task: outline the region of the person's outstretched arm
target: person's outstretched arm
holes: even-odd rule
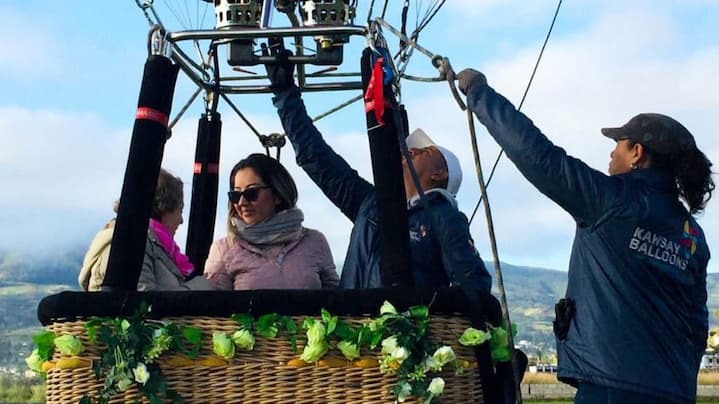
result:
[[[616,177],[611,177],[589,167],[582,161],[567,155],[563,149],[554,145],[533,123],[530,119],[520,112],[507,100],[488,85],[483,73],[468,69],[458,73],[459,87],[467,96],[468,107],[488,130],[490,134],[504,150],[507,156],[527,179],[540,191],[569,212],[580,225],[588,225],[593,223],[617,203],[625,182]]]
[[[353,222],[355,221],[360,205],[373,191],[373,186],[357,174],[324,140],[307,114],[299,89],[294,82],[294,64],[288,60],[291,52],[285,49],[282,38],[269,38],[267,44],[262,44],[264,55],[274,55],[277,59],[277,63],[268,63],[266,67],[272,90],[275,95],[273,101],[277,109],[285,132],[292,144],[296,154],[296,161],[332,202]]]
[[[354,222],[361,204],[368,195],[373,192],[373,186],[365,180],[340,156],[325,142],[321,135],[308,116],[298,88],[293,86],[279,93],[273,99],[274,104],[277,108],[284,130],[291,142],[295,151],[297,163],[320,188],[323,192],[350,220]]]

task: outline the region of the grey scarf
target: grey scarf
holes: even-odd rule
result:
[[[249,225],[245,223],[237,217],[233,217],[231,221],[238,237],[252,244],[259,245],[268,245],[286,243],[298,239],[302,231],[302,223],[304,219],[302,211],[297,208],[291,208],[277,213],[265,220],[255,224]]]

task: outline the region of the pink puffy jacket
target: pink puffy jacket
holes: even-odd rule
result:
[[[336,287],[339,282],[328,243],[323,234],[315,230],[303,228],[301,236],[296,240],[279,247],[263,249],[237,237],[225,237],[214,242],[211,246],[204,270],[205,275],[216,290],[281,289],[311,289]]]

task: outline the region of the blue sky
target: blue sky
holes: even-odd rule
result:
[[[6,39],[0,52],[0,76],[3,84],[0,105],[0,249],[54,251],[88,244],[96,231],[112,216],[112,204],[120,192],[146,51],[147,22],[133,0],[83,2],[81,7],[62,2],[0,0],[0,34]],[[549,138],[572,154],[605,172],[613,143],[599,134],[600,127],[621,125],[637,112],[661,112],[675,117],[693,132],[700,148],[719,165],[719,139],[714,118],[719,110],[719,3],[713,0],[660,1],[566,0],[523,109]],[[450,0],[419,38],[422,45],[433,52],[449,57],[456,70],[471,66],[485,72],[492,86],[518,104],[557,3],[543,0]],[[501,259],[510,263],[566,270],[574,229],[571,218],[527,183],[507,160],[502,161],[489,190]],[[403,100],[410,114],[410,128],[421,127],[437,141],[457,151],[465,173],[459,196],[460,208],[470,214],[479,195],[465,118],[452,99],[446,83],[425,84],[403,81]],[[336,262],[344,258],[351,223],[334,208],[295,164],[292,150],[286,147],[281,158],[296,178],[307,226],[323,231],[329,239]],[[366,178],[372,179],[362,106],[357,104],[317,123],[327,140]],[[202,103],[195,103],[176,127],[166,147],[163,165],[191,184],[197,118],[202,111]],[[222,102],[223,123],[221,192],[227,187],[227,172],[242,156],[262,150],[254,136]],[[248,95],[232,99],[264,134],[281,130],[269,95]],[[182,29],[168,5],[180,15],[200,16],[205,3],[192,0],[155,0],[155,4],[169,30]],[[315,116],[357,92],[306,95],[309,112]],[[710,242],[719,240],[719,202],[713,200],[700,220]],[[491,260],[485,220],[481,212],[471,226],[481,256]],[[488,171],[499,149],[479,125],[479,145],[484,168]],[[426,57],[415,54],[407,72],[427,76],[436,74]],[[194,88],[185,77],[179,78],[173,114],[185,103]],[[356,37],[346,50],[343,68],[351,69],[358,60],[363,41]],[[388,21],[398,28],[400,1],[391,0]],[[215,237],[224,237],[224,203],[220,205]],[[369,1],[360,0],[358,23],[366,18]],[[426,7],[431,1],[411,1],[412,7]],[[178,242],[184,246],[185,226],[178,233]],[[387,33],[390,48],[396,49],[397,40]],[[204,25],[212,25],[212,15],[206,15]],[[284,18],[275,18],[275,25],[284,24]],[[710,270],[719,271],[717,264],[710,263]],[[410,11],[411,28],[415,11]]]

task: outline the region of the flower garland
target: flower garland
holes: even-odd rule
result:
[[[427,331],[430,319],[428,306],[414,306],[401,313],[390,303],[385,301],[378,316],[355,326],[322,309],[320,318],[306,317],[301,325],[306,335],[304,346],[299,358],[288,361],[288,365],[304,366],[322,361],[328,352],[336,350],[349,361],[354,361],[366,367],[378,367],[382,374],[396,375],[398,381],[390,390],[399,403],[415,396],[428,404],[443,393],[445,381],[436,374],[449,367],[460,374],[469,363],[458,360],[452,348],[433,340]],[[112,396],[127,389],[134,384],[152,404],[168,401],[182,402],[182,397],[168,386],[156,360],[169,352],[181,353],[194,360],[201,350],[202,331],[194,327],[180,327],[173,323],[146,319],[151,307],[143,302],[135,314],[127,318],[98,318],[88,321],[85,325],[89,341],[104,345],[101,358],[91,363],[96,379],[104,378],[104,384],[97,399],[97,403],[107,403]],[[255,335],[264,338],[287,337],[293,350],[298,353],[297,342],[298,327],[292,318],[273,313],[255,317],[247,312],[230,317],[239,324],[237,330],[230,334],[223,332],[212,332],[212,351],[225,361],[232,360],[237,350],[253,351],[256,341]],[[54,367],[62,369],[88,365],[78,356],[84,349],[80,340],[74,335],[57,336],[49,331],[43,331],[33,337],[36,348],[26,360],[28,367],[44,376],[46,371]],[[487,332],[469,327],[457,340],[461,345],[472,346],[489,343],[493,361],[508,362],[511,353],[504,328],[487,325]],[[362,350],[378,352],[377,359],[360,359]],[[50,362],[55,348],[63,355],[72,357]],[[80,401],[84,404],[92,404],[92,398],[85,396]]]

